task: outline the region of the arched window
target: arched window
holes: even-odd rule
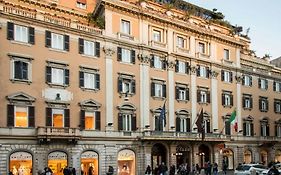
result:
[[[135,114],[136,108],[133,104],[129,103],[125,103],[118,107],[119,111],[118,116],[118,130],[123,131],[134,131],[137,129],[136,116],[136,112]]]

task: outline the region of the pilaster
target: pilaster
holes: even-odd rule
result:
[[[217,78],[218,74],[218,70],[212,70],[211,75],[211,93],[212,101],[211,105],[212,111],[212,121],[213,127],[212,127],[214,132],[219,132],[218,119],[218,93],[217,95],[218,91],[218,82]]]
[[[169,88],[168,95],[168,102],[169,106],[168,111],[169,115],[169,131],[175,131],[175,121],[174,117],[175,113],[174,106],[175,93],[174,82],[174,62],[172,61],[168,61],[168,90]]]
[[[191,70],[191,87],[190,85],[191,91],[191,117],[192,125],[196,124],[195,123],[195,121],[197,117],[197,96],[196,79],[197,79],[196,76],[196,66],[194,65],[192,65]],[[195,131],[193,125],[191,129],[193,131]]]

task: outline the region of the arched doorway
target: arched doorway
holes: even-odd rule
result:
[[[98,159],[99,157],[97,153],[93,151],[86,151],[81,154],[81,171],[82,175],[88,175],[91,170],[92,174],[93,175],[98,175],[99,169]]]
[[[204,167],[204,164],[208,162],[209,160],[210,162],[210,151],[209,147],[203,144],[199,146],[199,154],[198,152],[199,159],[199,165],[202,167]]]
[[[151,152],[152,158],[152,169],[153,169],[157,166],[158,166],[163,162],[164,162],[166,166],[167,165],[167,161],[166,157],[167,151],[164,145],[159,143],[155,144],[152,148],[152,154]]]
[[[268,154],[266,150],[261,150],[260,155],[260,162],[264,164],[264,165],[268,165]]]
[[[50,167],[54,174],[55,175],[63,175],[63,169],[67,166],[68,160],[67,162],[68,158],[68,157],[66,153],[61,151],[55,151],[48,154],[48,167]]]
[[[17,174],[28,175],[32,175],[32,155],[29,153],[27,152],[19,151],[11,154],[9,158],[9,171],[16,175]]]
[[[176,149],[176,156],[177,164],[177,168],[179,168],[179,166],[186,163],[190,166],[190,147],[189,147],[185,145],[178,145]]]
[[[281,150],[276,150],[275,155],[275,162],[281,162]]]
[[[249,150],[245,150],[244,153],[244,163],[248,163],[248,164],[252,162],[252,152]]]
[[[234,159],[233,155],[234,155],[232,150],[227,149],[223,151],[223,159],[227,166],[227,169],[234,169]]]
[[[132,150],[126,149],[122,150],[118,153],[118,175],[135,175],[136,170],[135,169],[135,154]]]

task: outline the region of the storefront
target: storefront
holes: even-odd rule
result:
[[[252,161],[252,152],[249,150],[245,150],[244,153],[244,163],[251,163]]]
[[[53,175],[63,175],[63,169],[67,166],[68,162],[67,160],[68,157],[66,153],[61,151],[56,151],[49,153],[48,158],[48,167],[53,171]]]
[[[281,162],[281,150],[276,150],[275,155],[275,162]]]
[[[11,154],[9,158],[9,168],[10,172],[11,172],[15,175],[32,175],[32,155],[30,153],[26,152],[15,152]]]
[[[118,175],[135,175],[135,154],[132,150],[124,149],[125,150],[121,150],[118,154]]]
[[[81,154],[81,174],[84,175],[89,175],[91,171],[92,175],[98,175],[99,169],[99,157],[97,153],[93,151],[86,151]]]

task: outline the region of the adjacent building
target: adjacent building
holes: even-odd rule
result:
[[[78,174],[89,174],[89,170],[95,175],[105,174],[109,165],[113,166],[116,174],[140,175],[144,173],[146,166],[150,165],[154,168],[163,162],[167,165],[198,164],[202,166],[207,162],[218,162],[220,169],[224,159],[229,169],[233,169],[240,163],[260,162],[266,164],[272,161],[281,161],[281,69],[269,63],[267,59],[258,58],[251,53],[249,38],[225,21],[221,13],[207,10],[183,1],[175,1],[172,5],[169,1],[103,0],[0,0],[0,77],[0,174],[16,173],[35,174],[48,165],[56,175],[63,174],[63,170],[66,166],[75,168]],[[203,115],[202,122],[205,137],[202,141],[201,128],[197,128],[196,122],[201,116],[201,110]]]

